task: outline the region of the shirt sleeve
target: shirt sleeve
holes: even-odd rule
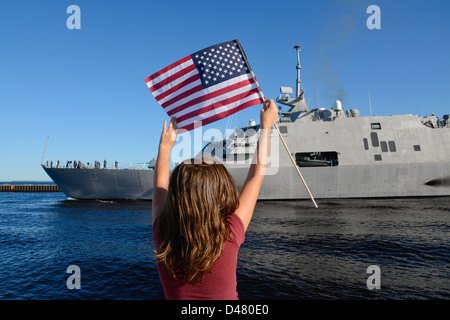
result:
[[[228,218],[228,220],[230,224],[230,236],[231,242],[232,242],[239,246],[245,241],[245,230],[244,225],[242,221],[239,217],[239,216],[234,213]]]

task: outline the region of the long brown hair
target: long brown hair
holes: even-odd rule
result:
[[[156,228],[157,239],[156,250],[157,262],[178,281],[193,284],[201,282],[205,274],[211,271],[212,264],[221,256],[223,248],[228,239],[230,230],[227,218],[236,210],[239,205],[238,191],[234,180],[226,168],[220,163],[196,158],[184,162],[175,167],[170,177],[168,193],[164,209],[159,218]]]

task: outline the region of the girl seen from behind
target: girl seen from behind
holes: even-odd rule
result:
[[[192,159],[184,162],[177,166],[169,178],[169,162],[170,152],[176,140],[176,120],[172,118],[168,128],[165,120],[161,136],[154,176],[154,186],[152,206],[153,238],[156,248],[156,257],[159,274],[167,299],[202,299],[229,300],[238,299],[236,273],[238,251],[245,238],[245,232],[250,222],[265,173],[267,162],[271,128],[278,119],[278,111],[273,100],[266,100],[260,114],[261,129],[257,148],[245,182],[239,193],[232,177],[225,166],[210,159]]]

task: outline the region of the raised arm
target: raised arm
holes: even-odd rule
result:
[[[169,181],[169,162],[171,150],[176,140],[176,132],[177,126],[175,118],[172,118],[167,129],[166,130],[167,121],[164,121],[163,130],[161,135],[153,181],[152,217],[152,224],[158,216],[162,213],[168,193]]]
[[[261,129],[258,144],[245,182],[241,190],[239,197],[239,207],[236,211],[236,213],[244,223],[245,230],[246,230],[252,218],[253,213],[264,177],[267,165],[271,128],[278,119],[278,111],[276,105],[273,100],[266,100],[260,114]]]

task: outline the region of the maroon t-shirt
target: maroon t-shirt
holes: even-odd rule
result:
[[[245,232],[243,222],[234,212],[228,219],[230,226],[230,235],[229,239],[224,246],[221,257],[212,265],[211,273],[206,273],[202,282],[193,285],[177,281],[158,264],[158,268],[160,279],[162,283],[166,298],[169,300],[238,300],[236,273],[237,261],[238,253],[240,246],[245,240]],[[153,226],[153,238],[156,243],[158,238],[155,235],[155,226],[158,220],[157,218]]]

